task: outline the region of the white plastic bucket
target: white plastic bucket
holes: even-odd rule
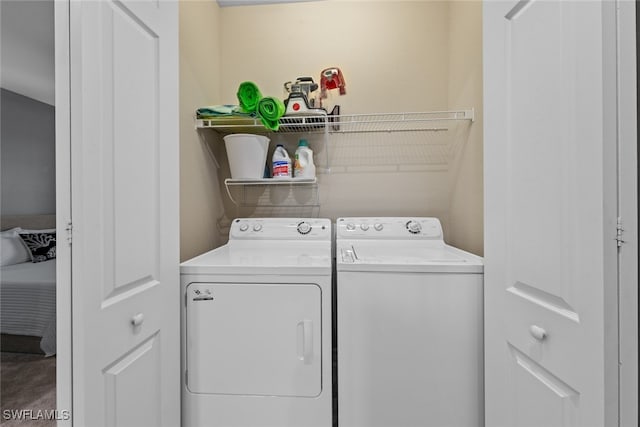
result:
[[[265,169],[269,140],[266,136],[251,134],[231,134],[224,137],[231,174],[231,178],[236,179],[254,179],[263,178]]]

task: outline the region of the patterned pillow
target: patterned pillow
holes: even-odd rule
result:
[[[56,232],[36,232],[26,233],[22,232],[19,235],[25,245],[30,253],[32,262],[36,263],[56,258]]]

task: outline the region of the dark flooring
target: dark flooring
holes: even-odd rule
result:
[[[46,358],[42,355],[35,354],[2,352],[0,358],[0,424],[4,427],[53,427],[57,424],[55,420],[48,420],[42,411],[53,411],[56,407],[56,356]],[[18,413],[22,419],[18,419],[9,411],[23,411]]]

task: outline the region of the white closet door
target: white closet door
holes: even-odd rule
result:
[[[578,427],[615,425],[617,413],[616,258],[615,223],[616,171],[615,2],[542,1],[484,2],[485,195],[486,219],[485,244],[485,340],[486,426],[571,426]]]
[[[175,1],[120,1],[103,0],[70,2],[71,161],[73,241],[72,245],[73,369],[73,425],[88,426],[176,427],[180,424],[179,351],[178,92],[178,9]]]

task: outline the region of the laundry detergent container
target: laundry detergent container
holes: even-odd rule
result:
[[[251,134],[231,134],[224,137],[231,174],[231,178],[236,179],[254,179],[263,178],[265,169],[269,140],[266,136]]]

